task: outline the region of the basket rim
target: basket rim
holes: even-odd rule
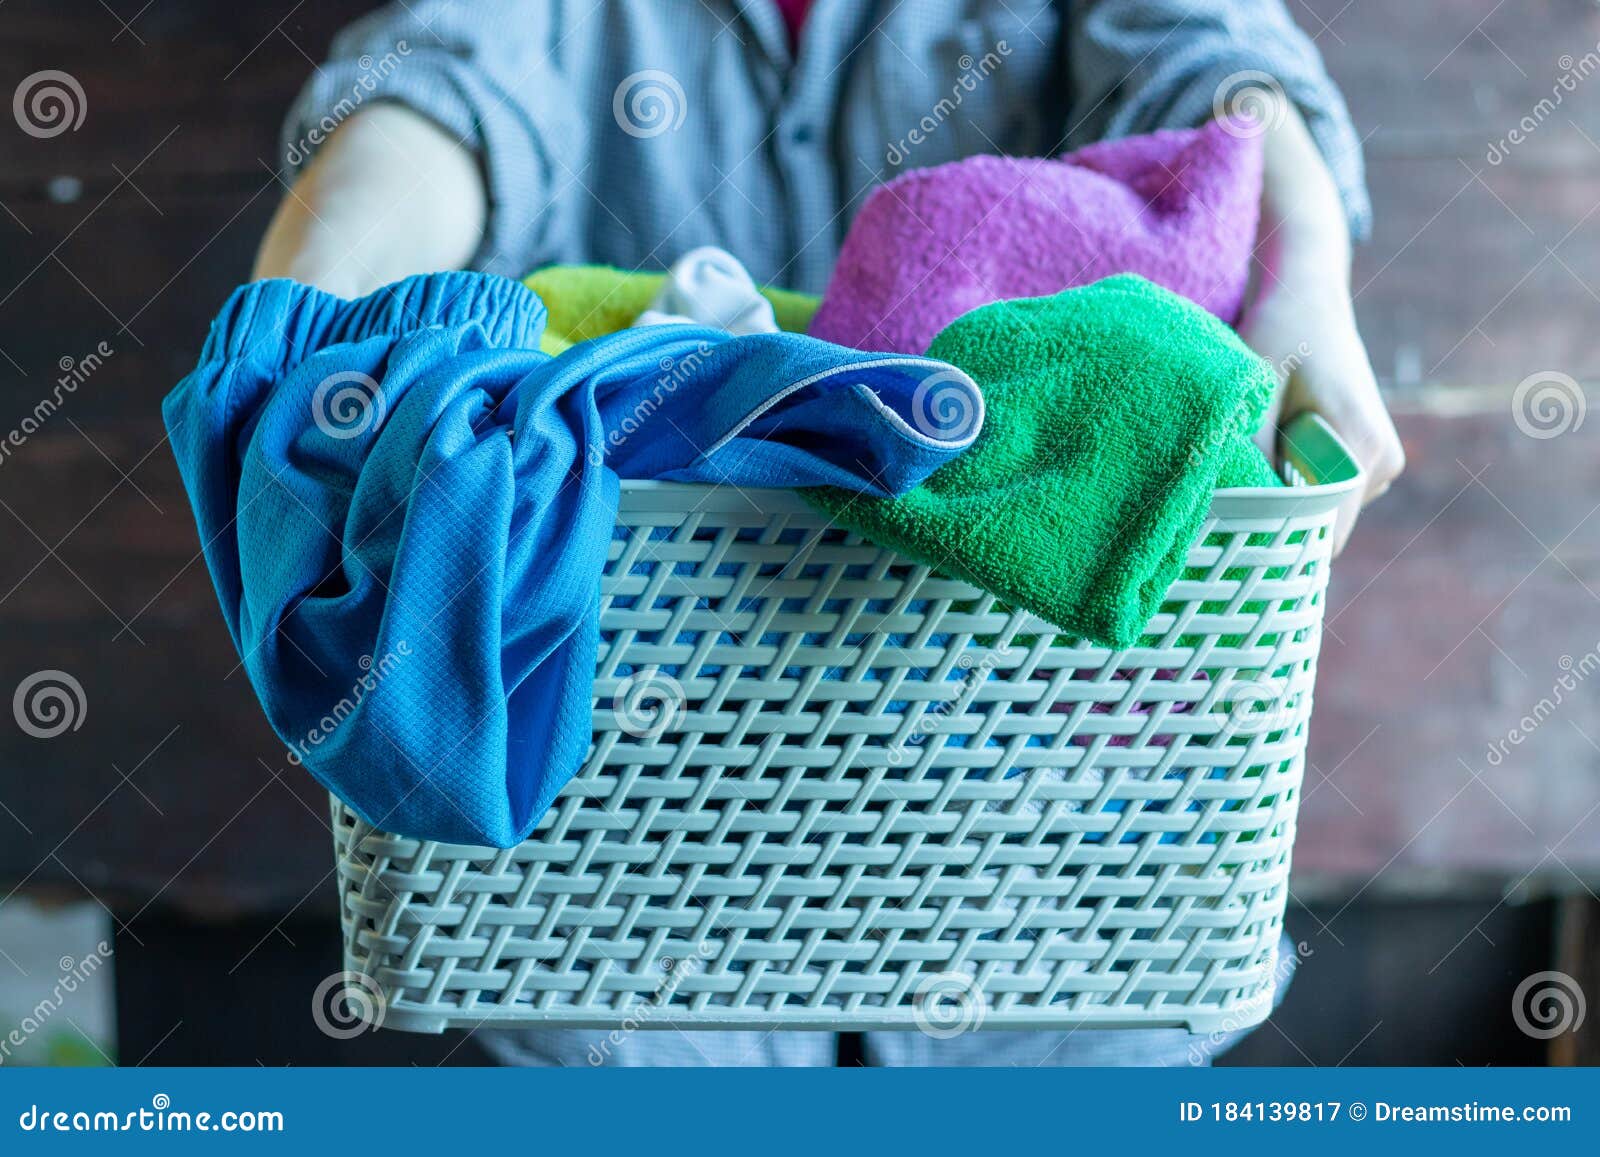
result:
[[[1281,432],[1286,458],[1306,483],[1284,487],[1238,487],[1215,491],[1209,511],[1210,520],[1287,520],[1319,516],[1337,508],[1363,481],[1363,474],[1345,443],[1321,417],[1302,413]],[[671,482],[652,480],[621,480],[621,511],[628,513],[656,513],[688,510],[703,514],[807,515],[821,520],[826,518],[795,490],[739,487],[723,484]],[[1285,470],[1286,481],[1295,481]]]

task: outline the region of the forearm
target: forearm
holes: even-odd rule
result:
[[[1309,291],[1316,288],[1348,298],[1351,260],[1351,240],[1345,211],[1337,186],[1299,111],[1279,95],[1272,97],[1264,117],[1264,168],[1259,257],[1271,276],[1295,291]]]
[[[396,105],[376,104],[357,113],[333,132],[285,197],[270,226],[257,257],[255,278],[290,277],[345,296],[356,296],[414,273],[462,267],[470,261],[483,239],[487,206],[486,190],[478,162],[467,148],[427,119]]]
[[[1277,417],[1284,420],[1306,410],[1321,415],[1345,441],[1366,474],[1364,487],[1345,500],[1334,531],[1335,549],[1343,548],[1361,505],[1382,493],[1404,468],[1404,452],[1381,395],[1356,323],[1351,290],[1351,241],[1345,211],[1335,181],[1297,109],[1279,94],[1268,94],[1254,110],[1264,135],[1264,173],[1257,263],[1258,287],[1239,324],[1242,335],[1274,367],[1285,384],[1278,400]],[[1264,449],[1273,447],[1275,429],[1262,430]]]

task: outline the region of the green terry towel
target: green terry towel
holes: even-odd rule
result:
[[[1080,638],[1118,648],[1132,646],[1183,569],[1186,553],[1201,528],[1215,488],[1282,485],[1251,441],[1275,388],[1274,373],[1225,324],[1194,303],[1134,275],[1120,275],[1048,297],[993,303],[966,313],[939,333],[926,353],[972,374],[986,397],[985,427],[974,447],[909,493],[893,500],[864,499],[833,488],[805,492],[815,506],[865,537],[976,585]]]
[[[665,280],[665,274],[629,272],[603,265],[551,265],[524,278],[524,284],[544,301],[550,317],[540,345],[544,352],[555,355],[580,342],[626,329],[652,302]],[[769,288],[760,291],[773,305],[776,322],[784,331],[804,332],[817,308],[818,298],[786,290]]]

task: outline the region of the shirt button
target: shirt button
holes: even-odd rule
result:
[[[814,128],[808,124],[802,124],[794,127],[791,131],[791,140],[798,145],[805,145],[810,143],[814,136]]]

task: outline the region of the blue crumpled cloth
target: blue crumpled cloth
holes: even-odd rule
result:
[[[316,778],[374,826],[419,838],[508,847],[526,837],[586,756],[598,632],[599,583],[612,534],[622,477],[726,483],[747,487],[843,486],[880,497],[905,492],[970,444],[979,431],[982,397],[963,373],[931,358],[868,355],[795,334],[738,336],[682,324],[632,329],[581,344],[554,358],[537,350],[546,315],[539,297],[510,279],[450,272],[412,278],[353,302],[284,280],[239,288],[214,322],[198,366],[165,400],[163,413],[229,630],[273,728]],[[952,390],[971,390],[968,407],[945,410]],[[942,412],[955,413],[956,428],[938,427]]]

